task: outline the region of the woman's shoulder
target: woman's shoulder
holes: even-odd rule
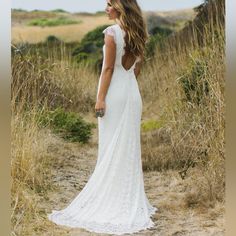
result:
[[[113,36],[115,43],[117,43],[117,33],[116,33],[117,31],[116,27],[117,29],[117,24],[112,24],[114,25],[111,25],[105,28],[103,31],[104,34],[107,35]]]
[[[112,24],[114,25],[110,25],[103,30],[103,33],[114,33],[115,34],[117,26],[117,24]]]

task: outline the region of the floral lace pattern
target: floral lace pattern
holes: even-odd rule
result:
[[[87,230],[91,232],[101,233],[112,234],[121,235],[135,233],[141,231],[139,230],[144,230],[152,228],[154,224],[151,219],[145,223],[144,224],[140,223],[133,224],[130,226],[128,226],[124,224],[113,224],[109,222],[99,223],[95,221],[86,221],[71,219],[66,218],[62,218],[63,214],[62,216],[59,211],[57,211],[53,210],[51,214],[49,215],[49,219],[60,225],[68,226],[74,228],[82,228]],[[155,208],[150,209],[149,213],[149,217],[150,217],[154,214],[157,209],[157,208],[153,207]]]
[[[154,227],[154,223],[151,217],[158,209],[150,204],[145,192],[142,168],[141,151],[140,132],[142,108],[142,100],[133,68],[127,71],[120,66],[122,54],[124,47],[124,35],[118,25],[113,25],[104,30],[105,33],[112,34],[116,41],[116,58],[115,67],[106,97],[106,109],[104,117],[98,117],[98,153],[97,162],[94,170],[88,181],[80,193],[69,203],[67,207],[61,210],[53,210],[47,217],[56,224],[76,228],[83,228],[92,232],[112,234],[120,235],[128,233],[133,233]],[[97,95],[100,87],[100,78],[99,80]],[[103,47],[103,52],[105,56],[105,47]]]
[[[116,44],[116,34],[114,28],[111,26],[110,26],[105,29],[103,31],[104,34],[109,35],[113,37]]]

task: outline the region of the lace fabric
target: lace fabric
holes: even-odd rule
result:
[[[105,33],[112,34],[116,41],[116,58],[115,67],[106,97],[106,109],[104,117],[98,117],[98,153],[96,166],[93,172],[85,186],[79,194],[63,210],[54,210],[47,216],[51,221],[57,224],[75,228],[84,228],[91,232],[113,234],[119,235],[138,232],[142,230],[154,227],[154,223],[150,217],[155,213],[158,209],[150,204],[145,192],[143,178],[141,154],[140,132],[142,108],[142,99],[140,94],[138,85],[133,68],[126,72],[121,66],[121,58],[124,46],[123,34],[118,25],[113,25],[104,30]],[[97,95],[100,87],[100,79],[99,79]],[[103,47],[103,52],[105,57],[105,47]]]
[[[111,26],[110,26],[108,27],[107,28],[103,30],[103,32],[105,35],[109,35],[113,37],[116,44],[116,34],[114,28]]]
[[[51,214],[52,215],[49,215],[50,220],[51,220],[61,225],[68,226],[72,228],[82,228],[87,230],[91,232],[101,233],[112,234],[120,235],[129,234],[135,233],[141,231],[139,230],[144,230],[152,228],[155,226],[152,220],[150,219],[146,222],[145,223],[141,222],[132,224],[133,225],[121,224],[113,224],[109,222],[98,223],[97,221],[85,221],[72,219],[60,218],[60,216],[62,216],[59,211],[57,211],[53,210]],[[151,208],[149,208],[149,217],[151,217],[157,210],[156,206]]]

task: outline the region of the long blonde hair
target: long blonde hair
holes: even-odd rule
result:
[[[125,39],[126,45],[125,50],[126,52],[130,52],[136,56],[140,56],[142,60],[143,59],[144,59],[145,50],[145,46],[147,41],[149,37],[147,30],[146,24],[143,18],[141,9],[140,8],[136,0],[111,0],[111,4],[118,13],[119,15],[119,20],[123,29],[126,33]]]

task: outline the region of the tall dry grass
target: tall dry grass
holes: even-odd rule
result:
[[[65,109],[80,112],[87,112],[93,110],[94,100],[98,79],[97,75],[88,64],[79,65],[74,62],[71,57],[71,54],[67,52],[63,43],[58,46],[61,48],[51,47],[48,51],[46,55],[41,55],[39,50],[31,48],[26,49],[23,53],[17,51],[17,54],[13,53],[12,60],[12,101],[13,110],[23,110],[23,107],[37,104],[41,107],[45,105],[49,108],[53,109],[59,106],[63,106]]]
[[[70,57],[63,53],[65,49],[61,46],[61,56],[59,59],[57,52],[52,49],[50,54],[46,57],[41,55],[37,52],[31,53],[31,50],[24,52],[18,51],[12,55],[11,106],[12,115],[11,122],[12,150],[11,168],[12,184],[11,190],[12,202],[12,235],[32,235],[32,232],[40,234],[47,231],[48,224],[45,220],[46,210],[40,207],[40,202],[47,200],[48,191],[56,188],[51,181],[51,172],[52,160],[47,151],[50,140],[51,132],[47,128],[41,129],[38,120],[39,115],[48,110],[52,110],[57,107],[61,106],[68,110],[85,113],[92,110],[95,104],[95,99],[96,87],[98,78],[91,68],[85,65],[79,67],[73,63]]]
[[[202,205],[209,207],[214,205],[216,201],[224,201],[225,181],[225,171],[224,167],[225,161],[225,48],[224,1],[210,1],[210,3],[191,24],[177,34],[171,37],[156,48],[155,59],[149,62],[145,69],[140,77],[139,82],[144,103],[149,105],[147,110],[145,110],[145,114],[149,112],[158,122],[164,121],[162,127],[142,134],[143,146],[143,156],[144,168],[147,170],[156,170],[175,169],[179,171],[181,177],[189,183],[185,201],[187,206]],[[192,100],[187,98],[184,88],[183,78],[186,83],[193,84],[193,81],[197,81],[193,90],[189,90]],[[207,92],[202,88],[207,85]]]
[[[48,180],[51,174],[49,166],[51,163],[50,158],[47,153],[47,144],[44,136],[40,130],[37,127],[35,119],[36,112],[32,110],[27,114],[13,114],[11,122],[12,152],[11,168],[12,184],[11,188],[12,206],[12,214],[11,218],[12,224],[12,235],[31,235],[28,231],[29,227],[28,228],[29,223],[32,226],[38,222],[43,218],[42,214],[45,210],[37,208],[39,203],[44,197],[46,193],[49,189],[53,189],[53,187]]]

